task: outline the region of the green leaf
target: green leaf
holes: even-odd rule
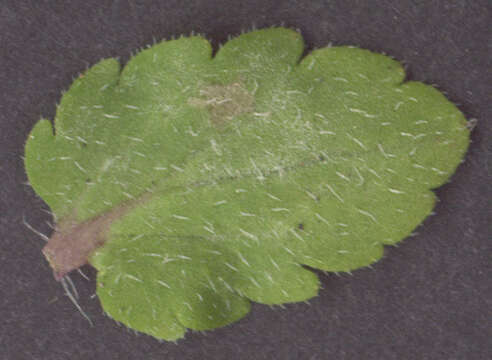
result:
[[[165,340],[180,339],[188,328],[198,330],[212,329],[235,321],[249,313],[250,301],[273,304],[302,301],[317,295],[319,284],[317,276],[302,265],[329,271],[348,271],[371,264],[381,258],[384,244],[395,244],[410,234],[431,211],[436,200],[432,190],[447,181],[462,160],[470,139],[464,115],[435,88],[418,82],[403,82],[405,74],[400,64],[387,56],[352,47],[333,47],[316,50],[302,59],[303,43],[299,33],[281,28],[250,32],[227,42],[212,59],[210,43],[197,36],[162,42],[137,54],[121,71],[116,59],[103,60],[77,79],[63,96],[53,125],[47,120],[38,121],[26,143],[25,166],[31,185],[52,209],[58,225],[44,251],[58,278],[88,261],[98,269],[98,295],[106,314],[132,328]]]

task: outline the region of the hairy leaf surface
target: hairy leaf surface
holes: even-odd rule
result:
[[[464,116],[436,88],[417,82],[404,82],[405,73],[398,62],[386,56],[350,46],[317,49],[302,59],[303,41],[298,33],[281,27],[244,34],[227,42],[212,59],[211,45],[199,35],[159,43],[133,57],[122,70],[115,59],[102,60],[77,79],[63,96],[53,124],[43,119],[34,126],[26,146],[25,164],[31,185],[50,207],[57,221],[52,248],[44,251],[55,270],[62,274],[81,264],[69,259],[86,250],[89,262],[98,269],[98,295],[106,314],[127,326],[162,339],[173,340],[183,336],[187,328],[199,330],[215,328],[236,321],[249,312],[250,300],[268,305],[307,300],[318,293],[318,276],[301,265],[329,271],[349,271],[375,262],[383,255],[383,246],[403,240],[432,210],[436,198],[431,190],[446,182],[462,159],[470,137]]]

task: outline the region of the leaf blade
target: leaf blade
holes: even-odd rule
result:
[[[291,29],[268,29],[242,35],[226,43],[212,60],[210,44],[200,36],[163,42],[136,55],[119,74],[119,67],[113,59],[96,65],[65,94],[55,121],[57,135],[53,136],[49,122],[40,121],[26,145],[26,167],[30,181],[61,221],[67,218],[90,222],[126,206],[104,231],[105,243],[89,260],[98,270],[98,294],[107,314],[126,325],[159,338],[173,340],[184,336],[186,328],[201,330],[224,326],[247,315],[252,301],[271,305],[306,300],[318,294],[319,279],[302,265],[329,271],[348,271],[371,264],[382,257],[384,245],[400,242],[431,212],[436,199],[432,190],[446,181],[460,163],[470,141],[465,116],[436,89],[420,83],[403,81],[405,75],[400,63],[386,56],[351,47],[335,47],[316,50],[299,61],[303,48],[302,37]],[[43,168],[60,174],[57,184],[43,174]],[[69,191],[57,196],[61,185]],[[60,161],[67,153],[70,163]]]

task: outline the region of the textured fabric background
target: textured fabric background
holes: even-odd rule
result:
[[[491,330],[492,307],[490,226],[491,172],[491,45],[492,6],[489,0],[475,1],[348,1],[212,0],[174,1],[87,0],[81,1],[1,0],[0,8],[0,359],[12,360],[105,359],[206,359],[269,359],[273,360],[368,359],[492,359]],[[479,119],[466,159],[450,182],[437,191],[440,200],[433,215],[417,230],[418,234],[385,251],[385,257],[373,267],[359,270],[350,275],[319,274],[324,288],[311,302],[272,308],[255,304],[250,315],[232,326],[205,333],[190,333],[177,344],[161,343],[147,336],[137,335],[104,316],[94,292],[96,272],[87,267],[88,281],[75,273],[72,277],[81,296],[80,304],[94,321],[93,327],[79,314],[53,278],[48,264],[40,252],[44,242],[23,225],[23,216],[34,227],[47,234],[51,232],[46,207],[27,185],[23,166],[23,145],[32,126],[42,116],[52,118],[62,90],[66,90],[76,76],[101,58],[118,57],[124,63],[133,51],[154,41],[193,31],[205,34],[216,46],[244,30],[282,24],[301,30],[309,50],[329,44],[351,44],[392,55],[406,65],[408,78],[436,85],[470,118]]]

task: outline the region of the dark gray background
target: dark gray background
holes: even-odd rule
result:
[[[107,1],[93,0],[79,1],[1,0],[0,8],[0,359],[236,359],[491,359],[491,278],[490,213],[491,95],[491,36],[492,10],[490,1],[274,1],[245,0],[241,1]],[[34,123],[42,116],[53,118],[56,102],[78,74],[102,58],[118,57],[124,62],[134,50],[161,39],[193,31],[206,34],[215,46],[226,41],[228,34],[235,35],[254,26],[259,27],[282,24],[301,30],[309,49],[328,44],[350,44],[390,54],[406,64],[409,79],[435,84],[470,118],[479,119],[466,160],[449,183],[437,191],[440,201],[435,209],[436,215],[428,218],[415,236],[386,251],[383,259],[374,266],[346,275],[320,274],[324,290],[308,305],[304,303],[272,308],[256,304],[248,317],[228,327],[204,333],[190,333],[177,344],[161,343],[145,335],[136,335],[103,315],[97,298],[91,298],[95,287],[95,272],[87,268],[91,281],[86,281],[77,274],[72,275],[81,296],[80,303],[95,323],[94,328],[78,313],[53,278],[49,266],[40,252],[44,242],[22,225],[23,214],[32,226],[49,235],[47,207],[26,184],[22,160],[24,142]]]

